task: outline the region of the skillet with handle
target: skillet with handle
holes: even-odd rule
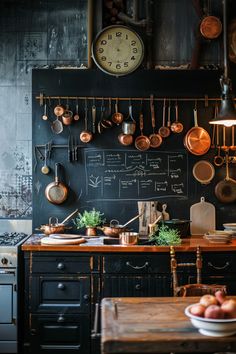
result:
[[[52,203],[53,204],[60,204],[64,202],[67,199],[68,195],[68,189],[65,184],[59,181],[58,174],[58,169],[60,165],[61,164],[57,163],[55,165],[55,180],[49,184],[47,186],[45,190],[45,195],[48,201]]]

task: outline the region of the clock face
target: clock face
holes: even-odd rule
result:
[[[108,74],[116,76],[120,76],[125,75],[132,72],[138,68],[142,62],[144,54],[144,46],[141,38],[134,30],[125,26],[115,25],[107,27],[100,32],[95,39],[92,45],[92,56],[96,64],[100,69]]]

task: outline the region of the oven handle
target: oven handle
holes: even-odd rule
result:
[[[15,271],[14,271],[0,270],[0,274],[10,274],[15,275]]]

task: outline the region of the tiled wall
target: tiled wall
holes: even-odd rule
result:
[[[31,219],[32,213],[32,154],[31,150],[32,142],[32,119],[42,119],[38,117],[32,117],[31,76],[31,68],[66,67],[74,67],[79,68],[87,65],[87,0],[80,0],[1,0],[0,5],[0,124],[0,139],[1,143],[0,156],[0,218],[8,218]]]

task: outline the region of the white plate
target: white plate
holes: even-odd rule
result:
[[[80,235],[72,234],[50,234],[49,236],[50,238],[59,239],[74,239],[81,238],[81,236]]]
[[[222,225],[224,226],[223,227],[228,230],[231,230],[236,231],[236,223],[226,223]]]

